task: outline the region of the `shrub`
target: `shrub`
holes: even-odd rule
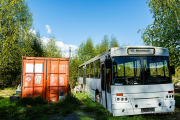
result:
[[[35,97],[31,98],[33,97],[28,97],[20,98],[16,103],[16,105],[20,106],[25,107],[28,105],[34,106],[37,105],[42,105],[47,104],[47,100],[39,96],[37,97]]]

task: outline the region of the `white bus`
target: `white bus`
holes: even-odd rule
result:
[[[112,48],[105,52],[95,57],[79,66],[79,77],[78,79],[79,85],[83,91],[88,93],[88,97],[94,101],[99,103],[110,112],[112,116],[117,116],[132,115],[154,113],[169,113],[174,112],[175,108],[174,91],[174,87],[172,81],[171,75],[174,74],[174,67],[169,65],[169,52],[167,48],[148,46],[126,46],[122,47],[116,47]]]

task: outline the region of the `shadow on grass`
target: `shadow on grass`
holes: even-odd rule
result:
[[[11,119],[15,120],[24,119],[28,120],[37,119],[49,119],[49,117],[55,114],[59,115],[60,116],[66,116],[70,113],[77,109],[80,105],[81,103],[77,98],[72,95],[69,95],[68,93],[67,97],[60,101],[59,102],[47,104],[46,100],[42,98],[38,97],[34,98],[22,98],[19,100],[13,103],[11,103],[9,98],[7,99],[2,100],[0,104],[0,119]]]

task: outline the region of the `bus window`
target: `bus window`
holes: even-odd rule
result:
[[[150,63],[150,75],[152,76],[156,76],[157,74],[156,67],[156,63]]]
[[[83,77],[83,67],[81,67],[80,70],[80,76]]]
[[[133,62],[127,62],[129,63],[125,63],[125,76],[134,76],[134,71]]]
[[[124,77],[124,68],[123,64],[118,64],[117,67],[117,73],[115,73],[115,77]]]
[[[94,78],[94,62],[93,62],[91,63],[90,64],[90,78]]]
[[[89,78],[89,64],[87,64],[86,67],[86,78]]]
[[[141,77],[142,70],[141,66],[140,57],[116,57],[112,59],[113,63],[113,79],[112,84],[119,85],[130,85],[143,84],[143,79]]]
[[[169,71],[168,67],[167,62],[168,61],[164,60],[164,64],[165,76],[168,77],[169,77]]]
[[[95,78],[100,78],[100,60],[96,60],[95,63]]]
[[[78,68],[78,77],[81,77],[81,68]]]
[[[148,69],[149,71],[150,74],[147,74],[146,77],[147,78],[146,81],[147,81],[146,84],[156,84],[171,83],[171,80],[169,76],[168,61],[169,63],[168,57],[148,57],[143,59],[145,59],[146,62],[147,60],[147,68],[149,68],[144,72],[147,73],[148,73]]]
[[[164,76],[164,73],[163,62],[158,62],[157,65],[158,66],[157,71],[157,75],[162,76]]]
[[[134,63],[135,69],[134,70],[135,76],[140,76],[141,71],[140,62],[141,61],[135,61]],[[145,67],[145,69],[146,69],[146,68]]]

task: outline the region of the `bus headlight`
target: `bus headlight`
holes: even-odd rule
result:
[[[115,101],[118,102],[129,102],[127,100],[129,99],[126,97],[116,97]]]
[[[164,99],[166,100],[170,100],[174,99],[174,95],[172,94],[169,94],[165,95]]]

